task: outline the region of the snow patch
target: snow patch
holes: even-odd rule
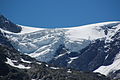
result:
[[[69,68],[67,72],[69,73],[73,73],[72,72]]]
[[[46,67],[50,66],[46,64]]]
[[[25,63],[32,63],[29,61],[27,61],[21,58],[21,61]]]
[[[66,54],[64,53],[62,54],[61,54],[54,58],[56,59]]]
[[[94,72],[98,72],[107,76],[109,73],[120,69],[120,51],[116,56],[113,63],[110,65],[106,66],[102,66],[95,70]]]
[[[71,62],[79,57],[73,57],[69,59],[71,60],[68,62],[68,64],[73,63]]]
[[[25,67],[25,66],[21,64],[17,65],[14,65],[13,61],[11,59],[7,58],[7,62],[5,62],[5,63],[17,68],[24,69],[30,69],[32,67]]]
[[[49,67],[52,69],[59,69],[61,68],[55,67]]]
[[[41,65],[43,63],[37,62],[37,64]]]

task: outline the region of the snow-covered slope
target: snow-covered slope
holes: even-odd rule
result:
[[[69,28],[60,28],[50,29],[40,28],[30,27],[19,25],[17,25],[13,23],[9,20],[3,16],[0,15],[0,44],[1,44],[8,47],[15,50],[13,50],[13,52],[17,50],[24,54],[28,55],[41,61],[45,62],[62,67],[66,67],[75,69],[83,71],[90,71],[99,72],[112,78],[120,78],[120,65],[120,61],[119,57],[120,53],[120,21],[108,22],[99,23],[81,26]],[[31,66],[24,66],[28,63],[29,64],[30,64],[29,60],[27,60],[23,58],[18,58],[14,56],[15,60],[9,56],[13,53],[9,54],[8,54],[5,62],[10,65],[14,67],[25,69],[29,69]],[[13,64],[15,63],[17,59],[21,62],[23,62],[17,65]],[[21,64],[23,63],[27,63],[25,64]]]
[[[102,73],[103,74],[108,75],[110,71],[119,70],[119,66],[118,66],[120,62],[119,57],[118,59],[120,53],[117,54],[117,56],[115,52],[116,57],[114,59],[113,63],[109,65],[104,66],[105,65],[102,65],[102,61],[105,61],[109,56],[107,52],[109,51],[109,45],[108,44],[114,41],[112,38],[120,29],[120,21],[116,21],[112,22],[109,22],[99,23],[82,26],[75,27],[69,28],[57,28],[53,29],[37,28],[30,27],[18,25],[22,28],[20,33],[15,33],[3,30],[4,29],[0,29],[4,35],[5,32],[7,38],[10,40],[13,47],[22,53],[26,54],[37,59],[41,61],[48,62],[52,61],[54,58],[54,62],[56,59],[61,65],[65,64],[67,67],[69,66],[73,68],[73,64],[76,65],[81,68],[75,68],[82,70],[82,65],[85,61],[85,65],[87,65],[91,64],[92,67],[88,69],[93,71]],[[90,60],[94,60],[89,63],[90,64],[86,64],[87,59],[83,59],[84,58],[91,57],[94,55],[98,56],[103,55],[104,55],[105,59],[103,57],[100,64],[98,64],[103,66],[99,66],[96,67],[95,65],[98,57],[94,57],[94,59],[90,59]],[[101,46],[98,46],[96,44],[97,40],[101,41],[99,45]],[[92,45],[95,45],[94,48],[96,47],[96,48],[98,47],[98,49],[91,49]],[[80,55],[83,51],[84,48],[85,50],[84,54]],[[96,52],[97,52],[100,51],[103,53],[97,54]],[[105,43],[101,45],[102,41],[106,42]],[[81,62],[79,61],[84,60],[83,63],[79,63]],[[105,49],[102,51],[101,47],[102,47]],[[88,50],[91,50],[91,52],[92,53],[88,54],[90,51]],[[90,49],[87,47],[90,46]],[[93,51],[95,54],[92,54]],[[60,53],[60,49],[62,50]],[[99,50],[98,51],[94,52],[96,51],[95,50]],[[64,63],[60,63],[60,61],[62,62]],[[118,49],[117,47],[116,49]],[[79,58],[83,58],[81,59]],[[111,57],[110,59],[112,59]],[[107,61],[109,61],[108,59]],[[118,40],[119,42],[119,39]],[[65,58],[67,59],[64,59]],[[99,60],[98,61],[99,63]],[[97,68],[99,69],[96,69]],[[95,69],[97,70],[94,70]]]
[[[43,28],[38,28],[25,26],[20,25],[18,25],[22,27],[21,33],[20,31],[19,34],[22,34],[34,32],[45,29]]]
[[[74,40],[87,39],[92,40],[105,37],[105,31],[104,33],[105,29],[103,29],[103,26],[107,28],[108,23],[109,24],[113,24],[118,22],[105,22],[103,23],[92,24],[88,25],[82,26],[70,28],[67,28],[70,30],[66,33],[69,34],[70,39]]]
[[[67,44],[69,45],[67,46],[73,46],[72,43],[74,44],[74,47],[68,47],[68,49],[73,51],[74,52],[78,51],[77,52],[87,46],[90,42],[95,40],[98,39],[110,37],[110,35],[115,34],[115,30],[118,30],[120,27],[120,25],[116,26],[116,25],[120,23],[119,21],[117,22],[107,22],[94,24],[82,26],[70,28],[67,29],[69,29],[66,33],[65,31],[66,37],[70,40],[67,40],[71,42]],[[75,46],[75,42],[77,43]]]
[[[65,45],[65,48],[69,50],[67,51],[74,52],[79,52],[79,51],[87,46],[93,41],[97,39],[102,38],[109,37],[107,33],[109,33],[109,36],[112,33],[114,33],[115,29],[119,28],[120,26],[116,25],[120,23],[120,22],[116,21],[117,22],[107,22],[95,24],[88,25],[76,27],[70,28],[63,28],[49,29],[35,28],[22,26],[21,25],[22,29],[21,33],[16,33],[10,34],[10,32],[7,36],[11,41],[12,45],[18,50],[23,53],[27,54],[38,59],[38,60],[47,62],[51,60],[55,55],[56,50],[58,49],[60,45]]]

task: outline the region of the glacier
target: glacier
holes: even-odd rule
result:
[[[82,26],[75,27],[69,28],[58,28],[52,29],[40,28],[28,27],[19,25],[22,27],[22,31],[19,33],[15,33],[9,32],[7,31],[8,34],[6,35],[8,39],[10,39],[11,42],[14,47],[15,48],[22,53],[26,54],[37,59],[41,61],[47,62],[51,60],[54,58],[56,50],[58,49],[60,45],[65,45],[65,48],[70,52],[78,52],[82,49],[89,45],[92,42],[97,39],[107,38],[106,39],[106,41],[110,41],[109,40],[111,34],[115,34],[115,30],[119,29],[120,27],[120,23],[119,21],[116,21],[112,22],[106,22],[93,24]],[[105,33],[106,29],[108,34]],[[111,29],[110,27],[111,24]]]
[[[106,50],[105,49],[106,54],[110,49],[109,48],[110,45],[108,44],[113,41],[112,37],[120,30],[120,21],[114,21],[110,22],[105,22],[93,24],[81,26],[74,27],[68,28],[56,28],[52,29],[44,28],[38,28],[25,26],[19,25],[17,26],[21,26],[22,29],[21,32],[17,33],[11,32],[0,28],[1,33],[9,39],[12,45],[15,49],[19,51],[23,54],[25,54],[37,59],[37,60],[45,62],[48,62],[52,60],[53,59],[58,59],[63,56],[66,56],[66,54],[69,54],[73,52],[81,54],[80,53],[80,51],[85,48],[91,44],[92,44],[96,41],[94,40],[105,40],[105,45],[103,46]],[[120,70],[120,51],[115,57],[113,63],[108,65],[102,65],[95,70],[93,71],[95,72],[99,72],[107,76],[110,72],[114,72],[118,70]],[[79,56],[72,56],[70,57],[68,56],[67,66],[71,65],[75,60],[79,60]],[[19,67],[18,68],[22,66],[22,68],[29,68],[31,67],[26,67],[21,65],[21,64],[17,66],[13,65],[13,60],[7,59],[7,61],[6,63],[15,67]],[[59,48],[61,45],[65,47],[62,48],[66,51],[60,54],[56,54],[56,52]],[[105,60],[109,57],[109,53],[105,56]],[[23,62],[24,62],[31,63],[23,59],[20,60]],[[53,67],[53,69],[57,69],[55,68]],[[67,60],[66,58],[65,60]]]

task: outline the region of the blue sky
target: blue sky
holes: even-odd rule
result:
[[[25,25],[29,26],[42,27],[52,28],[57,27],[70,27],[82,25],[94,23],[109,21],[119,21],[120,19],[120,0],[0,0],[0,13],[4,15],[12,21],[17,24]]]

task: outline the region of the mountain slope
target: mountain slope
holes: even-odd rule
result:
[[[120,78],[119,73],[119,67],[117,67],[118,64],[119,66],[120,59],[119,61],[120,42],[120,22],[118,21],[114,21],[116,22],[107,22],[94,24],[76,27],[70,28],[60,28],[52,29],[36,28],[21,26],[21,32],[17,33],[11,32],[10,30],[1,28],[1,33],[3,38],[4,37],[6,41],[2,40],[5,44],[6,42],[11,46],[12,46],[17,50],[34,58],[35,58],[40,61],[46,62],[53,65],[58,66],[72,68],[84,71],[90,71],[99,72],[112,78]],[[112,67],[112,68],[109,67],[113,66]],[[103,72],[105,71],[106,73]],[[107,69],[107,73],[106,71]],[[114,77],[113,75],[114,73]]]
[[[22,28],[19,26],[13,23],[2,15],[0,15],[0,28],[4,30],[10,31],[15,33],[19,33],[20,32]]]
[[[95,73],[97,74],[90,72],[83,72],[77,71],[70,69],[66,69],[55,67],[50,66],[45,63],[40,62],[26,55],[22,54],[21,54],[13,48],[10,48],[4,45],[1,45],[0,43],[0,67],[1,65],[0,70],[0,80],[40,80],[38,79],[45,80],[84,80],[82,79],[89,80],[111,80],[103,75],[99,74]]]
[[[57,50],[60,45],[64,45],[70,52],[78,52],[82,49],[88,46],[93,40],[101,38],[105,38],[107,36],[110,36],[109,32],[110,33],[114,33],[114,30],[116,29],[109,28],[110,26],[114,28],[118,28],[114,25],[118,25],[120,23],[118,22],[112,22],[108,24],[107,22],[106,24],[104,23],[97,26],[96,28],[97,24],[94,26],[91,25],[78,27],[76,28],[60,29],[42,29],[39,31],[34,32],[30,33],[22,34],[8,34],[8,38],[10,38],[14,47],[17,49],[19,49],[20,52],[30,54],[30,56],[34,57],[40,60],[40,61],[44,61],[47,62],[51,60],[54,56],[55,51]],[[49,57],[47,57],[48,56],[49,54]],[[48,59],[43,59],[46,58]],[[50,60],[49,58],[50,56]],[[108,32],[108,35],[107,34]]]

